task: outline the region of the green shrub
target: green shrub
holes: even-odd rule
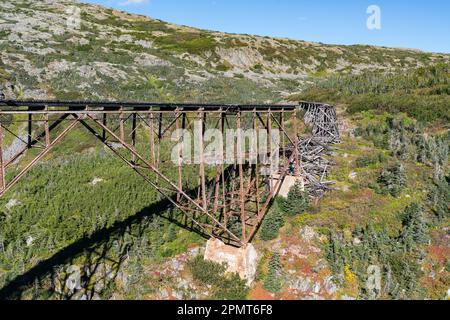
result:
[[[231,64],[225,61],[224,63],[220,64],[216,67],[216,70],[219,71],[225,72],[231,69]]]
[[[217,283],[223,276],[226,270],[226,266],[209,261],[205,260],[201,255],[196,256],[196,257],[189,261],[187,265],[194,279],[200,282],[205,285],[213,285]]]
[[[387,159],[387,158],[383,153],[379,153],[375,155],[366,155],[362,156],[357,159],[356,160],[356,166],[359,168],[363,168],[380,164],[380,163],[384,163]]]
[[[259,64],[255,64],[252,68],[251,66],[251,70],[257,73],[261,73],[263,70],[263,65],[258,63]]]
[[[205,34],[201,34],[185,32],[178,32],[167,36],[156,38],[155,41],[162,49],[172,50],[180,52],[187,52],[193,54],[199,54],[203,53],[207,51],[214,51],[217,45],[215,39]]]
[[[212,296],[212,299],[223,300],[246,300],[249,290],[245,282],[241,279],[239,275],[234,273],[226,277],[224,277],[220,283],[215,287],[215,291]]]
[[[2,64],[0,61],[0,84],[1,86],[2,82],[5,82],[10,80],[11,76],[8,72],[6,72],[2,66]]]

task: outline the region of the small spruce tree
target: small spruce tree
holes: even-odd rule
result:
[[[269,291],[273,293],[276,293],[280,291],[282,287],[282,267],[280,259],[280,254],[278,253],[274,253],[269,263],[269,268],[267,276],[264,283],[264,288]]]
[[[281,207],[284,212],[289,216],[294,216],[303,213],[308,209],[310,205],[310,200],[308,191],[303,191],[300,183],[296,183],[289,191],[287,199],[281,200]]]
[[[275,201],[270,210],[266,216],[262,224],[261,229],[261,239],[265,241],[269,241],[277,238],[279,233],[280,228],[282,228],[284,224],[284,220],[282,211],[281,211],[277,201]]]
[[[382,172],[377,182],[381,187],[382,191],[395,197],[399,197],[402,191],[406,185],[406,174],[404,166],[398,161],[395,165],[384,170]]]
[[[404,244],[408,247],[413,246],[417,244],[425,244],[429,241],[428,232],[428,227],[424,215],[424,211],[423,206],[417,203],[414,203],[407,208],[406,208],[402,216],[403,230],[401,237]]]
[[[445,219],[450,218],[450,209],[448,205],[450,202],[450,177],[447,177],[442,181],[435,185],[431,190],[428,196],[428,202],[432,208],[432,212],[433,211],[438,222],[442,221]]]

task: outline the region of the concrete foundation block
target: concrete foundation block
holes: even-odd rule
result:
[[[206,260],[215,262],[221,264],[225,263],[227,266],[227,272],[238,273],[241,278],[247,281],[247,285],[250,285],[255,279],[258,260],[257,252],[252,244],[248,244],[244,247],[238,248],[227,245],[218,239],[212,238],[207,243],[204,258]]]
[[[304,179],[301,177],[291,176],[287,175],[289,176],[286,176],[283,182],[280,187],[279,191],[278,192],[278,196],[286,198],[288,197],[289,192],[294,185],[299,181],[301,188],[303,192],[305,187],[304,184]],[[272,179],[273,185],[277,185],[275,184],[281,179],[280,175],[276,174],[277,175],[273,175],[271,179]]]

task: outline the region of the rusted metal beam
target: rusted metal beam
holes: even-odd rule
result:
[[[5,189],[6,185],[5,178],[5,164],[3,158],[3,139],[4,141],[3,132],[3,125],[4,124],[0,123],[0,193],[3,193]]]
[[[28,132],[27,139],[27,147],[30,148],[31,148],[32,144],[32,128],[33,118],[32,120],[33,114],[29,113],[28,116],[28,124],[27,128]]]
[[[166,199],[170,201],[175,207],[181,211],[186,215],[189,215],[188,208],[185,208],[179,204],[179,202],[174,200],[168,192],[156,184],[150,179],[149,179],[147,175],[139,170],[140,167],[135,165],[121,154],[114,148],[110,144],[103,140],[100,136],[88,123],[83,120],[80,120],[80,123],[90,132],[95,136],[102,142],[117,156],[123,161],[140,176],[148,183],[159,193]],[[200,223],[191,217],[188,218],[194,222],[194,223],[202,229],[202,231],[212,237],[216,237],[211,233]]]
[[[47,148],[51,143],[50,131],[49,124],[49,116],[47,112],[45,115],[45,124],[44,122],[45,130],[44,128],[45,134],[45,144]],[[46,109],[48,108],[47,106]]]
[[[138,109],[143,112],[148,111],[152,108],[157,109],[162,112],[173,112],[178,108],[184,112],[192,112],[197,113],[201,108],[205,112],[210,112],[214,111],[219,112],[218,110],[222,108],[231,113],[240,110],[240,112],[251,112],[255,109],[261,112],[266,111],[270,108],[274,112],[282,112],[283,109],[293,111],[297,106],[297,104],[283,105],[253,104],[217,104],[185,103],[168,103],[146,102],[133,102],[119,101],[115,102],[105,101],[68,101],[46,100],[0,100],[0,108],[4,106],[17,108],[13,111],[29,113],[45,113],[38,108],[48,106],[52,108],[49,112],[55,111],[82,114],[87,112],[93,114],[98,112],[106,111],[117,112],[117,109],[121,107],[124,108],[124,113]],[[36,108],[32,110],[24,110],[24,106]]]
[[[202,205],[204,210],[207,210],[208,204],[207,198],[206,195],[206,185],[205,168],[204,145],[203,141],[204,139],[204,130],[203,115],[200,113],[198,117],[198,122],[200,126],[199,131],[200,134],[199,139],[200,140],[196,142],[199,144],[198,150],[200,154],[199,155],[200,160],[199,167],[201,195]]]
[[[228,213],[227,208],[226,191],[225,178],[226,180],[225,173],[225,169],[224,165],[225,159],[225,152],[224,145],[222,142],[222,156],[223,158],[221,164],[221,173],[222,195],[222,201],[224,225],[228,227]],[[220,129],[223,137],[225,133],[226,117],[225,113],[221,113],[220,125]]]
[[[272,176],[273,172],[272,171],[272,165],[271,167],[270,163],[272,160],[273,153],[272,152],[273,148],[272,139],[272,124],[271,120],[272,118],[272,114],[269,110],[269,112],[267,115],[267,122],[266,126],[268,137],[268,153],[270,169],[269,187],[270,191],[270,197],[272,197],[274,193],[274,188]]]
[[[123,108],[121,106],[120,108],[120,116],[119,125],[120,139],[123,141],[125,141],[125,131],[124,124],[125,120],[123,112]]]
[[[289,168],[289,164],[292,160],[293,159],[293,155],[292,155],[287,163],[284,167],[281,172],[282,172],[279,179],[273,188],[275,188],[271,191],[269,196],[262,207],[257,218],[256,222],[249,235],[248,240],[250,242],[251,242],[255,235],[266,214],[268,209],[269,209],[270,205],[274,199],[274,195],[278,192],[287,174]]]
[[[297,119],[295,119],[294,126],[295,133],[294,142],[293,147],[294,145],[293,151],[294,149],[294,160],[295,162],[294,175],[298,177],[299,175],[300,177],[301,169],[300,157],[299,148],[299,144],[298,133],[299,135],[298,128],[298,123]]]
[[[150,162],[153,164],[151,165],[156,165],[155,143],[154,123],[154,115],[152,112],[149,116],[149,128],[150,152]]]
[[[107,126],[107,115],[108,114],[104,113],[102,115],[102,122],[104,126]],[[102,140],[105,141],[106,141],[106,136],[107,138],[106,132],[103,128],[102,130]]]
[[[258,214],[259,216],[260,214],[260,193],[259,186],[260,174],[259,169],[260,171],[259,162],[259,151],[258,153],[257,160],[255,166],[256,189],[256,195],[255,193],[256,201],[256,210]],[[257,117],[256,109],[253,114],[253,128],[255,132],[258,130]],[[259,148],[256,149],[259,150]]]
[[[136,135],[137,127],[137,115],[138,114],[134,113],[132,115],[132,127],[131,136],[132,144],[133,148],[136,148],[136,143],[137,133]],[[131,163],[136,164],[136,158],[134,155]]]
[[[178,187],[181,191],[183,189],[182,178],[183,155],[183,151],[184,137],[183,132],[180,136],[180,138],[177,142],[179,145],[177,152],[178,160],[177,168],[178,170]],[[179,133],[180,127],[180,115],[177,111],[175,123],[177,133]],[[177,201],[181,201],[181,195],[178,191],[177,196]]]
[[[244,148],[242,138],[241,117],[241,113],[239,112],[236,117],[237,127],[237,148],[236,152],[238,164],[239,172],[239,188],[240,210],[240,214],[242,238],[243,244],[247,243],[246,226],[245,198],[244,183],[244,176],[243,163],[244,159],[242,155]]]

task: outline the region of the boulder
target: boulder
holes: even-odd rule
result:
[[[315,231],[312,227],[306,226],[300,230],[300,235],[303,240],[309,242],[316,238],[317,237],[317,233]]]
[[[358,173],[356,172],[351,172],[348,177],[349,177],[350,180],[354,180],[358,177]]]

